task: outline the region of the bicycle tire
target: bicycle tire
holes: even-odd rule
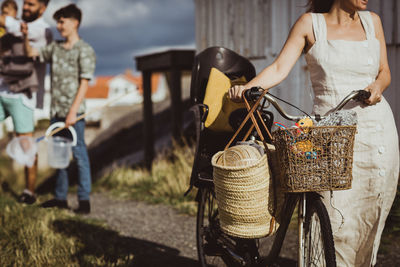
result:
[[[210,232],[215,230],[211,228],[216,228],[218,223],[218,211],[216,205],[216,201],[214,197],[214,193],[212,188],[204,187],[199,188],[199,194],[197,215],[196,226],[196,237],[198,257],[200,264],[200,266],[204,267],[209,266],[226,266],[223,260],[216,250],[215,255],[211,255],[212,250],[217,248],[216,243],[214,248],[212,248],[212,238]]]
[[[305,219],[303,236],[304,242],[304,266],[317,266],[336,267],[336,261],[334,244],[331,226],[329,216],[325,207],[318,194],[314,193],[308,193],[307,197],[306,214]]]
[[[254,265],[254,259],[258,257],[258,251],[253,252],[255,244],[248,240],[243,240],[239,241],[223,233],[219,225],[218,211],[215,197],[215,193],[211,187],[205,187],[203,188],[199,188],[198,203],[198,208],[196,226],[196,237],[198,256],[201,267],[212,266],[220,267],[245,266],[250,266]],[[244,241],[245,247],[249,247],[243,251],[243,243],[240,241]],[[238,257],[242,259],[242,262],[238,261]]]

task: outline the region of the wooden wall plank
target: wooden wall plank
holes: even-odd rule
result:
[[[393,24],[395,25],[395,29],[394,34],[395,34],[394,38],[395,44],[400,44],[400,1],[393,0],[395,1],[394,13]]]
[[[384,31],[385,37],[387,44],[394,44],[394,25],[393,21],[394,17],[394,1],[397,1],[395,0],[387,0],[383,1],[380,1],[381,7],[381,19]]]
[[[380,2],[382,1],[378,1],[374,0],[376,1],[369,1],[368,4],[368,10],[372,11],[380,15],[381,15]]]

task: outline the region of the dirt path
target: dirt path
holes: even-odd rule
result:
[[[118,232],[121,237],[130,239],[129,246],[132,247],[132,253],[137,259],[135,266],[160,266],[183,267],[198,266],[197,259],[196,241],[195,232],[196,226],[195,217],[181,214],[179,214],[173,209],[164,205],[151,205],[136,201],[128,200],[117,200],[101,193],[93,193],[91,197],[92,211],[90,215],[85,215],[85,217],[102,220],[112,229]],[[280,266],[295,266],[297,236],[296,231],[292,230],[288,235],[281,253],[283,264]],[[387,255],[378,255],[378,266],[396,266],[400,261],[399,253],[395,251],[399,249],[399,244],[394,244],[394,252]],[[261,245],[262,250],[261,254],[264,254],[270,247],[271,240],[267,238],[262,240]],[[69,202],[72,207],[77,207],[76,196],[69,196]]]
[[[174,267],[185,266],[198,266],[197,259],[196,238],[195,234],[196,224],[195,217],[177,213],[173,208],[162,205],[151,205],[136,201],[128,200],[116,200],[104,194],[98,193],[94,193],[91,197],[92,211],[90,215],[84,215],[88,218],[98,219],[105,222],[110,228],[119,232],[121,236],[136,239],[133,243],[132,252],[141,261],[136,266],[169,266]],[[290,240],[284,248],[283,256],[290,258],[296,242],[295,240]],[[76,197],[71,195],[68,201],[72,207],[77,207]],[[263,251],[268,251],[269,243],[266,239],[262,244]],[[296,239],[295,235],[289,238]],[[149,249],[142,249],[145,247]]]

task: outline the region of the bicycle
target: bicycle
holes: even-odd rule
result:
[[[315,192],[293,193],[285,193],[285,200],[281,214],[281,222],[276,234],[271,250],[265,259],[260,258],[258,239],[246,239],[230,236],[223,232],[220,226],[218,211],[212,177],[207,173],[198,173],[198,192],[197,196],[198,206],[196,231],[198,255],[201,266],[263,266],[273,263],[278,257],[292,217],[298,203],[298,229],[299,233],[298,256],[298,266],[336,266],[335,252],[331,226],[328,214],[319,194]],[[332,112],[342,109],[350,100],[362,101],[370,97],[370,93],[362,90],[352,92],[346,97],[339,104]],[[288,120],[297,121],[305,116],[292,116],[285,112],[272,95],[266,93],[263,98],[270,102],[282,116]],[[249,99],[257,99],[261,94],[259,88],[253,88],[245,92],[244,96]],[[325,116],[312,116],[313,119],[321,120]],[[207,115],[205,111],[202,118]]]

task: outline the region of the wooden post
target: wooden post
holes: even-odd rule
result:
[[[152,164],[154,157],[154,143],[153,120],[153,108],[151,96],[151,71],[143,71],[143,110],[144,118],[143,125],[144,133],[143,131],[144,141],[144,157],[145,165],[147,169],[151,170]]]
[[[194,50],[170,50],[168,51],[135,57],[137,65],[137,69],[143,73],[143,95],[144,137],[144,159],[147,169],[151,169],[153,158],[154,160],[154,146],[155,142],[154,138],[153,121],[153,112],[151,96],[151,73],[158,72],[165,72],[169,73],[169,83],[171,99],[172,134],[174,138],[179,140],[182,134],[183,122],[183,115],[181,76],[182,70],[192,70],[195,52]]]
[[[171,104],[172,126],[172,135],[175,140],[179,140],[181,138],[182,132],[183,115],[181,89],[181,71],[175,69],[170,72],[170,81],[169,85],[171,98]]]

